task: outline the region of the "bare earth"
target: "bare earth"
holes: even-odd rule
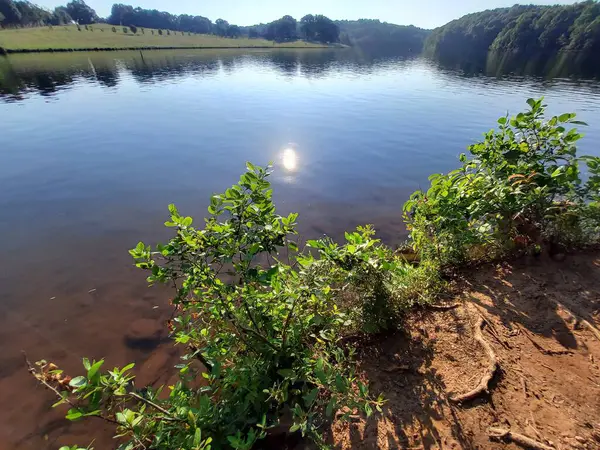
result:
[[[457,286],[458,307],[447,311],[422,311],[406,319],[405,334],[388,336],[362,346],[360,364],[371,381],[373,392],[383,392],[388,400],[383,417],[347,424],[334,424],[331,437],[337,449],[515,449],[523,447],[505,440],[490,440],[489,427],[503,428],[535,440],[541,448],[570,449],[600,449],[600,338],[582,324],[584,319],[597,328],[600,324],[600,255],[595,252],[568,256],[560,262],[546,257],[523,259],[514,263],[479,269],[464,275],[468,279]],[[485,319],[482,335],[497,357],[499,367],[490,385],[489,392],[459,406],[448,399],[454,395],[466,393],[476,387],[491,363],[482,345],[474,339],[475,326],[480,318]],[[571,314],[577,315],[582,322],[576,322]]]

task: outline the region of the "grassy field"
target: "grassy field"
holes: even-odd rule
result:
[[[30,51],[43,50],[120,49],[151,48],[245,48],[262,47],[305,48],[322,46],[302,41],[278,43],[261,39],[240,38],[236,39],[226,38],[211,35],[191,34],[178,32],[163,30],[163,36],[158,34],[158,30],[144,29],[138,28],[137,33],[133,34],[129,28],[125,34],[122,26],[115,26],[116,32],[112,32],[113,26],[106,24],[96,24],[88,26],[88,31],[83,25],[79,32],[76,25],[17,29],[11,30],[0,30],[0,47],[10,51],[26,50]]]

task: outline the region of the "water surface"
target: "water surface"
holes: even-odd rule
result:
[[[393,246],[405,238],[400,207],[412,191],[427,184],[427,175],[456,168],[458,155],[496,123],[498,116],[523,110],[526,98],[545,96],[551,113],[574,111],[589,124],[580,151],[600,156],[600,84],[594,81],[504,76],[500,77],[470,76],[441,68],[424,59],[374,58],[344,50],[256,51],[231,50],[23,55],[0,58],[0,319],[0,403],[11,407],[0,410],[0,448],[56,448],[63,443],[87,445],[93,437],[86,426],[66,427],[59,413],[47,414],[52,396],[36,388],[25,372],[20,351],[24,349],[32,360],[47,357],[74,371],[82,356],[106,357],[110,365],[136,360],[143,369],[143,382],[154,382],[175,362],[160,323],[169,313],[166,291],[145,288],[144,274],[133,270],[127,251],[140,240],[152,242],[169,237],[161,225],[167,217],[167,203],[176,203],[183,214],[203,218],[209,196],[230,186],[244,169],[245,160],[261,165],[273,160],[275,199],[281,212],[299,211],[300,232],[305,239],[327,234],[339,238],[345,230],[367,222],[375,225],[384,240]],[[112,448],[112,442],[99,433],[96,448]]]

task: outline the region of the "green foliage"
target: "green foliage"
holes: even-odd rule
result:
[[[134,25],[130,25],[129,28],[134,35],[137,33],[137,27]]]
[[[325,43],[334,42],[339,42],[340,29],[336,23],[327,17],[322,15],[314,15],[310,14],[303,17],[300,22],[300,32],[305,39],[309,41],[317,41]]]
[[[344,336],[361,331],[378,331],[396,326],[400,314],[410,306],[430,300],[440,286],[435,265],[428,263],[416,268],[375,239],[373,229],[368,226],[346,234],[346,242],[341,246],[326,238],[308,242],[306,249],[300,249],[295,239],[297,214],[277,216],[268,177],[271,171],[249,164],[237,184],[211,199],[203,228],[195,228],[193,218],[182,215],[173,204],[165,226],[174,229],[174,238],[154,249],[141,242],[130,251],[138,267],[149,272],[148,283],[163,283],[175,287],[173,302],[177,313],[169,326],[175,342],[187,350],[179,369],[181,380],[171,388],[167,400],[151,387],[137,392],[133,386],[132,365],[105,373],[101,371],[103,361],[84,361],[85,375],[71,379],[58,404],[69,402],[68,420],[76,420],[95,415],[117,422],[117,435],[128,441],[120,448],[193,449],[225,448],[250,449],[274,427],[286,422],[291,432],[299,432],[323,446],[320,427],[338,413],[343,421],[358,411],[370,416],[385,400],[371,397],[366,381],[353,362],[355,350],[345,344]],[[37,376],[46,381],[48,372],[42,369]]]
[[[597,201],[598,195],[598,158],[578,157],[576,143],[582,136],[575,128],[567,129],[568,125],[586,125],[575,120],[575,114],[568,113],[548,119],[544,118],[545,106],[542,100],[528,99],[530,109],[511,118],[503,117],[498,120],[499,129],[486,132],[484,141],[469,147],[471,158],[461,154],[462,167],[445,175],[435,174],[430,177],[431,186],[428,192],[415,192],[404,206],[405,218],[415,245],[424,260],[436,260],[446,265],[498,257],[528,247],[539,248],[542,243],[554,243],[568,246],[590,244],[598,239]],[[582,183],[580,167],[582,161],[586,162],[592,176],[587,183]]]
[[[124,34],[128,34],[129,30],[129,28],[127,27],[123,27],[122,29]]]
[[[95,11],[91,7],[86,4],[84,0],[73,0],[67,4],[66,7],[67,12],[71,18],[79,24],[91,24],[97,22],[99,19]]]
[[[362,19],[354,21],[344,20],[334,22],[340,27],[340,41],[344,44],[358,47],[375,53],[388,51],[419,54],[423,51],[424,42],[431,31],[412,26],[402,26],[370,19]]]
[[[597,56],[600,51],[600,5],[595,0],[568,5],[541,6],[527,5],[516,5],[512,7],[495,9],[467,15],[434,30],[426,41],[425,52],[446,64],[468,68],[472,64],[474,69],[486,69],[490,72],[513,71],[521,66],[527,65],[529,72],[576,73],[588,76],[599,76],[600,66]]]

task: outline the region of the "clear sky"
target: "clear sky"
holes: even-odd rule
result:
[[[326,15],[333,19],[347,19],[370,18],[403,25],[411,24],[426,28],[434,28],[469,13],[492,8],[510,6],[516,3],[549,4],[572,4],[577,0],[525,0],[521,2],[517,0],[302,0],[291,2],[283,0],[146,0],[85,0],[89,5],[94,8],[101,17],[108,17],[112,3],[123,3],[150,9],[156,9],[176,14],[184,13],[204,16],[214,21],[219,17],[239,25],[249,25],[271,21],[287,14],[299,19],[309,13]],[[54,7],[60,4],[65,4],[69,0],[33,0],[33,2],[46,7]]]

